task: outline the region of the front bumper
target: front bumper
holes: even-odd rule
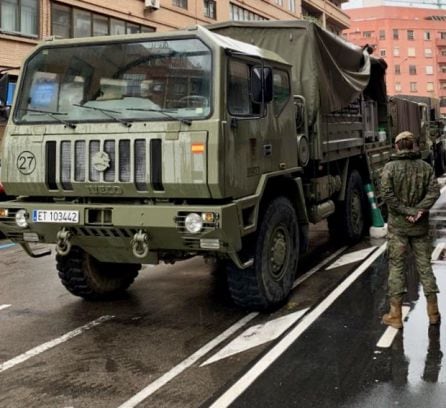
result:
[[[72,244],[81,247],[102,261],[115,262],[142,262],[132,255],[131,242],[136,233],[141,232],[147,234],[150,253],[142,263],[156,263],[160,255],[168,254],[203,253],[207,252],[234,253],[241,249],[241,234],[238,209],[235,203],[218,206],[197,206],[164,204],[148,205],[121,204],[117,205],[25,202],[21,201],[8,201],[0,204],[0,209],[7,209],[7,216],[0,216],[0,230],[11,240],[17,242],[30,241],[32,237],[42,243],[56,243],[58,232],[64,228],[70,231]],[[79,211],[79,222],[75,224],[69,223],[54,223],[34,222],[29,215],[27,229],[16,225],[15,216],[19,210],[24,210],[30,215],[36,209],[48,211]],[[205,224],[202,230],[195,234],[188,233],[184,226],[184,217],[191,212],[200,213],[212,212],[216,215],[214,222]]]

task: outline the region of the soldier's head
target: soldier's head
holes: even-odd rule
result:
[[[414,143],[415,139],[414,134],[408,131],[403,131],[396,136],[395,141],[395,145],[398,151],[403,150],[413,150],[414,148]]]

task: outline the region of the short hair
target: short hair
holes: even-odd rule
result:
[[[414,142],[413,139],[401,139],[396,143],[398,150],[413,150],[414,146]]]

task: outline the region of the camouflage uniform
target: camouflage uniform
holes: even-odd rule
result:
[[[389,230],[388,246],[389,256],[389,268],[388,293],[390,297],[397,297],[406,292],[406,279],[404,269],[404,265],[410,246],[415,256],[417,269],[425,296],[439,292],[431,266],[431,256],[432,246],[429,234],[429,215],[427,211],[415,224],[407,221],[406,216],[415,216],[419,210],[429,210],[440,195],[439,186],[434,176],[432,167],[420,159],[420,155],[412,151],[403,150],[392,156],[392,161],[385,165],[382,176],[382,193],[389,212],[388,226]]]

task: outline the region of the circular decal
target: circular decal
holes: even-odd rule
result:
[[[35,156],[32,152],[28,151],[24,151],[22,152],[21,152],[17,159],[17,168],[19,172],[25,175],[28,175],[33,173],[36,167],[36,160]]]
[[[109,155],[105,152],[103,151],[99,151],[93,155],[92,160],[93,167],[99,172],[102,172],[106,170],[110,167],[110,159]]]

